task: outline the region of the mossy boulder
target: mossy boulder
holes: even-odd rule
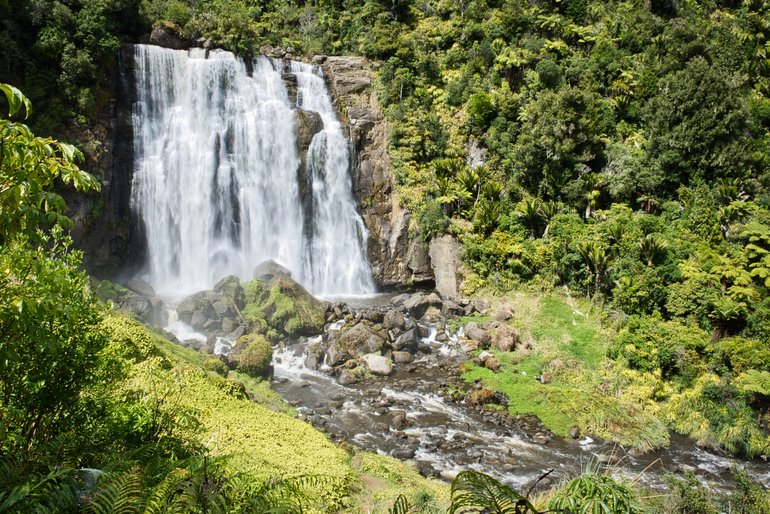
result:
[[[239,338],[229,356],[231,366],[241,372],[256,378],[269,378],[272,374],[272,346],[263,335],[256,334],[249,334]]]
[[[327,307],[327,303],[320,301],[314,297],[298,283],[289,277],[285,276],[277,276],[268,283],[255,280],[245,284],[244,289],[247,303],[243,311],[244,317],[252,324],[251,329],[255,332],[270,334],[271,330],[277,334],[292,337],[296,337],[319,334],[323,331]]]
[[[226,363],[221,359],[213,356],[208,358],[203,362],[203,366],[205,370],[211,371],[225,378],[228,374],[228,367]]]

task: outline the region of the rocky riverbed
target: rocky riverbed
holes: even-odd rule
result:
[[[541,487],[577,472],[593,461],[654,487],[663,486],[664,473],[692,471],[716,486],[727,482],[733,465],[745,465],[756,479],[770,485],[770,471],[764,463],[742,462],[697,448],[691,441],[674,436],[668,448],[644,456],[583,436],[576,426],[566,438],[555,436],[533,416],[510,416],[505,407],[516,400],[486,389],[479,383],[466,383],[460,375],[460,364],[469,359],[494,371],[500,366],[494,354],[519,348],[526,351],[529,344],[507,322],[512,313],[505,307],[493,312],[484,300],[444,300],[435,292],[374,296],[324,301],[315,300],[280,267],[269,263],[256,268],[255,282],[243,286],[235,276],[224,279],[213,288],[176,302],[176,308],[163,309],[154,293],[136,281],[117,303],[155,323],[163,323],[174,332],[168,335],[181,344],[218,356],[234,367],[243,335],[258,331],[273,343],[273,388],[298,409],[298,415],[335,440],[405,460],[424,475],[449,480],[462,469],[471,468],[487,473],[516,487],[526,487],[550,469],[556,470],[537,486]],[[461,323],[461,316],[481,316],[488,321]],[[548,377],[533,375],[532,380],[548,381]]]

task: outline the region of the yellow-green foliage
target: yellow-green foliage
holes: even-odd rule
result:
[[[710,373],[706,373],[697,378],[692,387],[672,396],[666,406],[665,414],[672,427],[678,432],[695,438],[702,444],[722,447],[731,452],[744,454],[753,457],[770,453],[770,438],[757,426],[755,413],[746,404],[741,392],[726,378]]]
[[[262,336],[258,334],[247,334],[238,339],[236,346],[233,350],[234,358],[236,362],[236,368],[240,371],[248,375],[256,377],[265,377],[269,375],[270,365],[272,358],[272,348],[269,342]]]
[[[102,329],[109,340],[109,344],[121,357],[139,362],[156,355],[160,354],[156,345],[154,337],[138,322],[124,315],[114,312],[110,312],[105,317],[101,324]]]
[[[449,503],[449,487],[444,483],[434,480],[427,480],[414,470],[405,464],[392,457],[361,452],[354,459],[353,465],[361,475],[362,485],[365,492],[365,497],[360,497],[356,512],[368,512],[385,513],[392,506],[394,501],[400,494],[404,494],[412,505],[421,506],[420,512],[444,512]]]
[[[274,476],[294,476],[306,474],[325,475],[338,478],[338,487],[331,487],[325,492],[339,507],[353,479],[353,474],[347,453],[337,448],[322,434],[313,429],[311,425],[282,414],[270,411],[246,399],[234,387],[222,387],[224,380],[213,376],[198,367],[179,360],[172,354],[166,354],[173,364],[173,369],[166,369],[158,359],[150,359],[136,366],[131,388],[151,395],[156,391],[175,390],[179,393],[167,395],[169,408],[176,404],[195,414],[197,421],[194,432],[187,434],[206,447],[213,456],[228,456],[228,469],[234,473],[246,473],[258,479]]]

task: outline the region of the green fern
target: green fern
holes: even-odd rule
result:
[[[126,472],[115,474],[105,474],[97,483],[97,489],[92,498],[85,504],[85,512],[91,514],[132,514],[140,512],[142,485],[138,470],[133,469]]]
[[[447,514],[464,513],[523,514],[529,512],[536,513],[537,511],[527,498],[493,478],[487,475],[471,470],[467,470],[458,474],[451,486],[451,494],[452,500]]]
[[[748,370],[739,376],[738,381],[742,390],[748,392],[770,397],[770,372],[755,370]]]

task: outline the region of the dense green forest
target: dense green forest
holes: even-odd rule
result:
[[[451,233],[462,242],[467,295],[568,291],[589,298],[610,334],[598,354],[573,356],[579,365],[551,370],[569,398],[574,390],[604,410],[593,418],[592,433],[644,450],[666,445],[670,428],[703,444],[745,457],[770,456],[770,23],[770,5],[762,1],[655,0],[623,2],[588,0],[501,1],[199,0],[0,0],[0,82],[14,84],[32,100],[6,87],[0,159],[0,481],[0,511],[70,511],[83,504],[75,470],[87,466],[111,471],[97,501],[85,503],[95,512],[107,512],[125,500],[137,512],[159,505],[189,510],[260,511],[271,506],[293,512],[303,491],[324,499],[319,509],[353,509],[349,499],[328,492],[353,490],[356,473],[346,453],[287,424],[319,452],[312,462],[334,462],[328,476],[265,482],[261,471],[206,457],[207,406],[182,407],[172,389],[180,373],[195,395],[223,394],[227,401],[247,403],[241,390],[137,325],[111,314],[92,296],[76,250],[56,226],[67,225],[64,203],[52,186],[59,181],[90,191],[99,183],[74,164],[82,155],[73,146],[33,135],[21,117],[37,132],[79,145],[88,156],[101,143],[89,130],[111,102],[110,87],[121,43],[134,41],[160,23],[192,42],[205,41],[248,57],[265,44],[295,48],[294,55],[353,54],[370,57],[377,76],[376,92],[390,125],[389,149],[400,201],[416,215],[412,231],[427,241],[438,234]],[[672,484],[671,512],[718,512],[716,501],[691,477]],[[738,497],[724,500],[766,513],[767,495],[741,477]],[[521,387],[470,364],[465,373],[503,391],[522,392]],[[394,478],[393,464],[367,461],[366,472]],[[541,369],[557,360],[539,356],[523,363]],[[591,365],[609,361],[598,378]],[[562,420],[554,415],[551,428],[558,432]],[[626,490],[604,486],[621,497]]]

